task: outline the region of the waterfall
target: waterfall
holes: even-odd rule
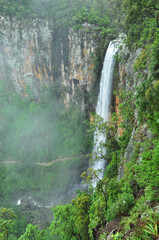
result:
[[[118,50],[119,45],[118,41],[113,41],[109,44],[105,57],[103,67],[100,84],[100,88],[97,105],[96,110],[96,114],[103,118],[103,120],[107,122],[109,120],[110,112],[111,101],[112,95],[113,75],[114,68],[115,62],[115,56]],[[97,154],[96,155],[98,159],[102,155],[99,153],[97,153],[101,151],[105,156],[106,152],[106,149],[100,148],[100,142],[104,143],[106,140],[106,136],[102,134],[97,131],[95,131],[94,136],[94,142],[93,155]],[[97,170],[101,169],[100,176],[99,174],[99,179],[102,179],[104,171],[105,163],[105,159],[101,159],[96,161],[95,162],[93,166],[93,170]],[[94,180],[93,185],[95,188],[97,181],[98,180]]]

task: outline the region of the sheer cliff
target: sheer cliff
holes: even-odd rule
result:
[[[42,19],[28,20],[18,20],[14,18],[11,21],[10,18],[1,16],[0,19],[1,34],[0,41],[0,74],[3,79],[6,76],[12,80],[16,90],[21,96],[25,97],[26,93],[26,86],[29,86],[37,99],[40,95],[40,90],[42,85],[48,86],[54,84],[57,86],[68,88],[67,94],[65,96],[65,101],[68,102],[70,97],[74,91],[75,88],[80,85],[85,86],[86,90],[89,91],[93,82],[96,80],[96,75],[94,71],[93,57],[97,51],[99,38],[96,29],[88,24],[83,24],[83,28],[76,32],[71,29],[67,29],[62,27],[56,28],[51,20],[49,21]]]

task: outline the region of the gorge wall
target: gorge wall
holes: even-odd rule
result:
[[[126,101],[131,105],[127,106],[130,108],[131,114],[130,118],[126,124],[129,124],[131,130],[129,134],[129,140],[125,149],[124,153],[121,157],[123,160],[120,165],[118,173],[118,180],[124,176],[124,169],[125,163],[130,162],[133,157],[133,155],[136,150],[136,145],[142,143],[146,139],[151,139],[151,134],[147,127],[147,123],[142,123],[139,121],[138,110],[135,104],[135,100],[137,88],[141,83],[143,79],[138,77],[134,67],[142,53],[143,48],[138,48],[137,50],[131,51],[124,45],[120,49],[118,53],[118,60],[116,64],[115,77],[114,75],[115,80],[114,85],[114,90],[116,90],[116,94],[114,97],[114,111],[118,114],[119,118],[118,123],[118,137],[121,137],[125,129],[121,128],[120,125],[127,120],[123,120],[123,109],[118,106]],[[140,161],[140,155],[143,150],[140,146],[138,152],[138,161]],[[123,91],[125,95],[127,95],[125,99],[118,95]],[[147,76],[149,71],[145,70],[144,74]],[[123,107],[126,108],[126,106]]]
[[[20,20],[14,19],[10,20],[9,18],[1,16],[0,21],[1,34],[0,35],[0,76],[3,80],[5,75],[6,76],[13,81],[17,93],[18,93],[24,98],[26,94],[26,86],[30,87],[36,97],[39,98],[41,86],[43,85],[47,86],[55,84],[69,88],[65,97],[67,103],[76,86],[80,85],[85,86],[88,92],[92,84],[96,78],[94,71],[93,57],[98,47],[99,38],[95,28],[87,24],[83,24],[83,28],[77,32],[75,32],[71,29],[65,29],[61,26],[59,29],[55,28],[54,23],[43,19],[36,19],[31,21],[27,20]]]
[[[48,86],[53,85],[63,87],[66,89],[65,94],[65,103],[68,103],[76,88],[80,86],[83,88],[89,93],[94,83],[97,79],[97,75],[94,71],[93,56],[95,56],[98,49],[100,40],[97,29],[89,24],[85,23],[80,30],[75,32],[71,29],[66,29],[62,26],[57,29],[53,22],[42,19],[36,19],[32,21],[26,20],[18,20],[14,18],[12,20],[9,18],[1,16],[0,21],[1,32],[0,33],[0,76],[3,81],[7,75],[7,78],[12,80],[16,91],[18,93],[24,98],[27,94],[26,88],[29,86],[37,99],[40,97],[43,85]],[[124,45],[119,52],[120,61],[118,61],[116,69],[116,77],[114,88],[116,90],[122,89],[126,92],[133,92],[137,83],[133,66],[137,58],[141,52],[141,48],[134,52],[130,52]],[[137,113],[135,110],[134,117],[135,124],[124,157],[125,161],[129,161],[132,153],[133,145],[133,140],[138,132],[137,119]],[[118,94],[114,98],[115,106],[115,111],[119,113],[118,105],[120,103]],[[117,133],[121,135],[123,130],[119,128]],[[123,176],[123,169],[121,166],[120,176]],[[148,134],[146,129],[143,127],[144,134]]]

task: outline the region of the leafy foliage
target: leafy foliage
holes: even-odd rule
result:
[[[2,237],[4,239],[8,239],[9,235],[13,232],[14,224],[15,226],[15,221],[16,217],[14,213],[11,209],[1,208],[0,211],[0,237]]]
[[[55,208],[53,208],[54,217],[54,221],[52,223],[50,227],[52,235],[59,235],[61,239],[70,239],[74,240],[76,239],[76,235],[74,219],[73,220],[74,212],[74,208],[71,204],[70,204],[63,205],[59,205]]]
[[[38,230],[38,226],[35,225],[35,226],[31,224],[29,224],[26,229],[26,232],[18,239],[21,240],[26,240],[30,239],[32,240],[36,239],[43,240],[45,239],[45,235],[44,231],[42,231]]]
[[[78,193],[72,204],[60,205],[53,208],[54,218],[50,228],[53,239],[75,240],[80,239],[86,240],[96,238],[96,232],[104,226],[105,222],[123,216],[123,232],[114,235],[113,239],[123,239],[126,231],[130,230],[130,225],[134,227],[134,231],[129,239],[158,239],[158,214],[152,210],[145,211],[147,201],[154,205],[158,203],[159,169],[159,104],[159,43],[158,18],[159,4],[157,0],[146,1],[142,0],[99,0],[82,0],[78,1],[68,0],[57,1],[53,0],[34,2],[23,0],[6,1],[0,0],[0,11],[11,18],[15,17],[19,19],[39,17],[53,20],[55,29],[70,26],[77,30],[82,28],[89,32],[91,23],[101,37],[101,46],[104,51],[109,40],[123,31],[128,35],[125,42],[129,49],[135,50],[141,47],[141,52],[134,65],[135,77],[137,82],[135,92],[118,92],[120,101],[119,113],[112,116],[110,124],[104,123],[98,116],[94,117],[94,122],[91,122],[90,130],[87,134],[88,124],[85,114],[76,103],[81,101],[81,94],[76,94],[75,99],[70,104],[70,108],[65,109],[63,103],[59,101],[57,89],[53,88],[44,89],[47,94],[41,94],[41,101],[36,101],[28,87],[28,97],[22,100],[13,90],[8,81],[0,81],[0,105],[1,109],[0,124],[0,160],[3,161],[9,158],[20,161],[31,167],[22,182],[22,189],[34,188],[35,185],[41,184],[41,178],[33,184],[30,180],[31,173],[36,175],[37,171],[34,165],[35,161],[46,162],[58,158],[62,150],[64,157],[84,154],[90,149],[92,133],[96,128],[100,133],[105,134],[107,141],[101,144],[101,149],[107,148],[107,154],[100,151],[95,160],[104,158],[107,162],[103,179],[99,181],[94,189],[91,185],[94,179],[99,180],[98,172],[90,168],[82,174],[90,186],[86,192]],[[24,175],[24,167],[18,166],[16,171],[11,166],[6,168],[2,165],[0,169],[1,173],[1,195],[15,189],[19,182],[19,174]],[[13,228],[16,224],[13,210],[2,209],[0,219],[1,237],[5,238],[13,233]],[[25,233],[19,239],[47,239],[46,233],[29,223]],[[46,179],[43,189],[48,192],[48,186],[57,183],[59,178],[54,175],[57,169],[62,167],[58,162],[56,167],[50,168],[50,175],[45,169],[40,172]],[[125,163],[125,152],[131,138],[133,142],[133,150],[129,161]],[[124,173],[120,180],[118,177],[119,168],[123,168]],[[62,175],[60,188],[66,183]],[[14,182],[9,187],[7,184],[14,176]],[[99,239],[104,239],[108,233],[102,233]],[[116,128],[122,128],[122,133],[120,137]],[[134,128],[136,132],[133,139],[130,137]],[[135,107],[137,112],[136,120],[134,114]],[[9,214],[6,219],[4,214]],[[99,61],[95,63],[99,67]],[[146,129],[144,134],[144,125]]]
[[[51,231],[53,235],[59,235],[61,239],[67,239],[75,240],[80,238],[81,239],[89,239],[88,230],[88,226],[89,220],[88,213],[90,201],[89,196],[84,194],[82,194],[77,196],[76,200],[72,200],[72,204],[60,205],[59,205],[53,209],[54,215],[54,220],[51,225]]]

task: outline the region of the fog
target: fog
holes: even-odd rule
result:
[[[76,189],[81,188],[81,182],[80,175],[86,168],[88,164],[85,156],[81,156],[84,150],[81,144],[81,142],[84,136],[80,133],[82,129],[79,122],[71,121],[71,117],[65,108],[64,104],[60,104],[53,98],[48,102],[38,101],[29,97],[29,96],[22,100],[13,90],[10,94],[10,102],[6,94],[2,95],[0,100],[1,108],[1,133],[4,136],[0,143],[1,149],[1,161],[6,169],[5,174],[5,178],[2,179],[3,193],[5,195],[10,196],[12,202],[18,201],[18,199],[22,199],[30,197],[41,203],[43,205],[55,204],[69,201],[75,193]],[[65,111],[65,117],[62,116],[59,110]],[[56,103],[58,106],[58,112],[57,109]],[[6,91],[5,86],[4,87],[4,91]]]

